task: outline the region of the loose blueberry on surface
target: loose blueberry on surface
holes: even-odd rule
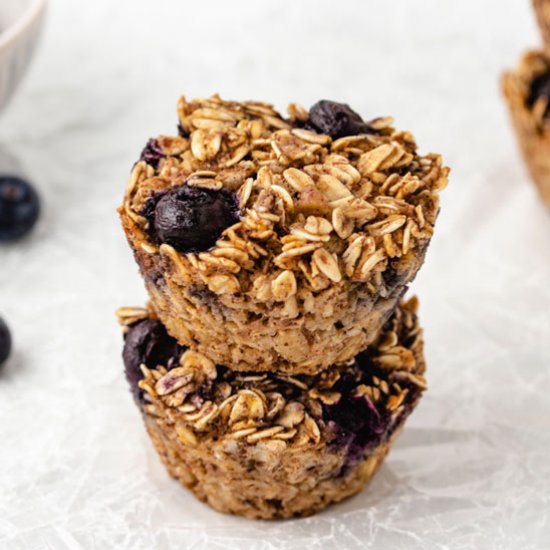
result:
[[[547,100],[548,105],[545,112],[545,116],[549,116],[550,112],[550,72],[545,73],[534,79],[531,85],[530,94],[528,98],[528,104],[531,108],[539,98],[543,98]]]
[[[360,115],[351,109],[348,105],[327,100],[320,100],[310,109],[307,126],[318,132],[330,135],[334,140],[341,137],[374,132],[368,124],[364,122]]]
[[[149,319],[138,322],[131,327],[125,337],[123,356],[126,377],[130,385],[131,390],[135,397],[141,398],[142,393],[137,384],[143,377],[140,367],[141,363],[151,368],[161,365],[166,366],[172,357],[176,356],[182,349],[172,337],[168,335],[164,327],[159,321]]]
[[[0,241],[12,241],[24,236],[32,229],[38,218],[40,211],[40,203],[38,195],[32,186],[27,182],[15,176],[0,176]]]
[[[147,143],[140,156],[140,160],[144,161],[151,166],[157,170],[159,162],[165,155],[155,139],[150,139]]]
[[[154,209],[151,204],[145,207],[144,215],[148,219],[152,238],[159,242],[169,244],[180,252],[199,251],[205,251],[212,247],[225,229],[238,221],[238,207],[235,195],[226,190],[213,190],[184,186],[177,188],[171,189],[155,199]]]
[[[0,366],[6,361],[10,354],[12,345],[11,335],[8,327],[2,318],[0,318]]]

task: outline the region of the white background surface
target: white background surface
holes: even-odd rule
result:
[[[523,172],[498,88],[498,73],[538,40],[527,0],[224,1],[184,2],[177,0],[52,0],[44,41],[28,78],[0,122],[0,147],[15,156],[43,194],[45,212],[31,240],[0,249],[0,313],[12,324],[16,352],[0,378],[0,550],[30,550],[275,549],[550,549],[550,214],[543,209]],[[132,163],[149,136],[175,131],[177,97],[207,95],[216,91],[232,99],[270,99],[281,109],[292,99],[308,106],[321,97],[347,101],[366,117],[394,114],[398,126],[415,132],[422,151],[440,151],[453,172],[427,262],[412,289],[421,295],[421,315],[426,331],[430,389],[386,463],[366,492],[311,519],[264,523],[223,516],[197,502],[166,475],[146,437],[122,376],[121,339],[113,312],[117,306],[143,304],[145,294],[115,214]]]

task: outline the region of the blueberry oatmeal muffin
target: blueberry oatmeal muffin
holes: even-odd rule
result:
[[[229,102],[215,96],[188,102],[183,97],[179,103],[179,136],[150,139],[132,173],[120,211],[122,224],[146,284],[154,310],[171,335],[216,362],[238,371],[277,371],[292,374],[314,374],[327,367],[349,361],[372,342],[422,264],[433,230],[439,207],[438,196],[447,183],[448,171],[437,154],[419,155],[412,134],[394,129],[390,117],[365,121],[346,105],[321,100],[308,111],[292,103],[286,120],[268,104],[253,102]]]
[[[507,102],[511,118],[525,163],[531,176],[537,187],[542,198],[550,209],[550,57],[542,51],[531,51],[524,55],[515,71],[510,71],[504,74],[502,80],[502,89]]]
[[[170,337],[152,311],[130,308],[119,309],[119,317],[125,328],[124,360],[127,377],[153,443],[170,474],[215,509],[252,518],[285,518],[312,514],[361,490],[380,465],[425,388],[422,332],[416,316],[416,299],[400,305],[384,327],[375,343],[341,368],[331,367],[315,376],[266,373],[244,373],[217,366],[203,354],[183,347]]]

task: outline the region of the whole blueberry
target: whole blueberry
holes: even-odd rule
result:
[[[34,226],[39,216],[40,210],[40,203],[38,195],[32,186],[27,182],[20,178],[13,176],[0,176],[0,241],[11,241],[19,238],[27,234]]]
[[[531,85],[530,94],[528,98],[528,104],[531,108],[539,98],[544,98],[547,102],[547,107],[545,112],[545,116],[548,116],[550,112],[550,72],[547,72],[534,79]]]
[[[307,126],[318,132],[330,135],[332,138],[336,139],[341,137],[373,132],[372,128],[354,111],[346,104],[336,102],[327,100],[321,100],[310,108]]]
[[[180,252],[199,251],[205,251],[212,247],[225,229],[238,221],[238,208],[236,199],[234,194],[226,190],[213,190],[187,186],[170,189],[157,199],[153,209],[149,209],[148,217],[153,238],[159,242],[169,244]]]
[[[12,345],[11,335],[8,327],[2,318],[0,318],[0,366],[6,361],[10,354]]]
[[[158,320],[146,319],[131,326],[125,337],[123,356],[126,377],[134,396],[140,398],[142,393],[138,386],[138,382],[144,377],[139,366],[143,364],[150,368],[154,368],[158,365],[166,366],[171,358],[177,355],[180,348],[175,339],[168,335],[163,325]]]

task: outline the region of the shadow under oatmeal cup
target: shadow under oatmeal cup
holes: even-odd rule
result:
[[[439,192],[446,186],[448,171],[437,154],[419,155],[412,134],[394,129],[390,117],[365,121],[347,105],[321,100],[308,111],[292,103],[285,119],[268,104],[256,102],[229,102],[215,96],[188,102],[183,97],[179,103],[179,136],[150,139],[132,173],[120,211],[123,227],[145,281],[154,310],[170,335],[217,363],[239,371],[273,371],[291,374],[314,374],[332,365],[348,362],[373,341],[423,263],[438,212]]]
[[[169,336],[151,311],[135,308],[121,308],[118,316],[125,327],[124,362],[128,381],[153,443],[170,474],[216,510],[254,518],[283,518],[310,515],[361,490],[377,470],[426,387],[422,332],[416,314],[416,299],[400,305],[384,327],[375,343],[344,366],[330,368],[315,376],[236,372],[216,365],[204,355],[181,346]]]

